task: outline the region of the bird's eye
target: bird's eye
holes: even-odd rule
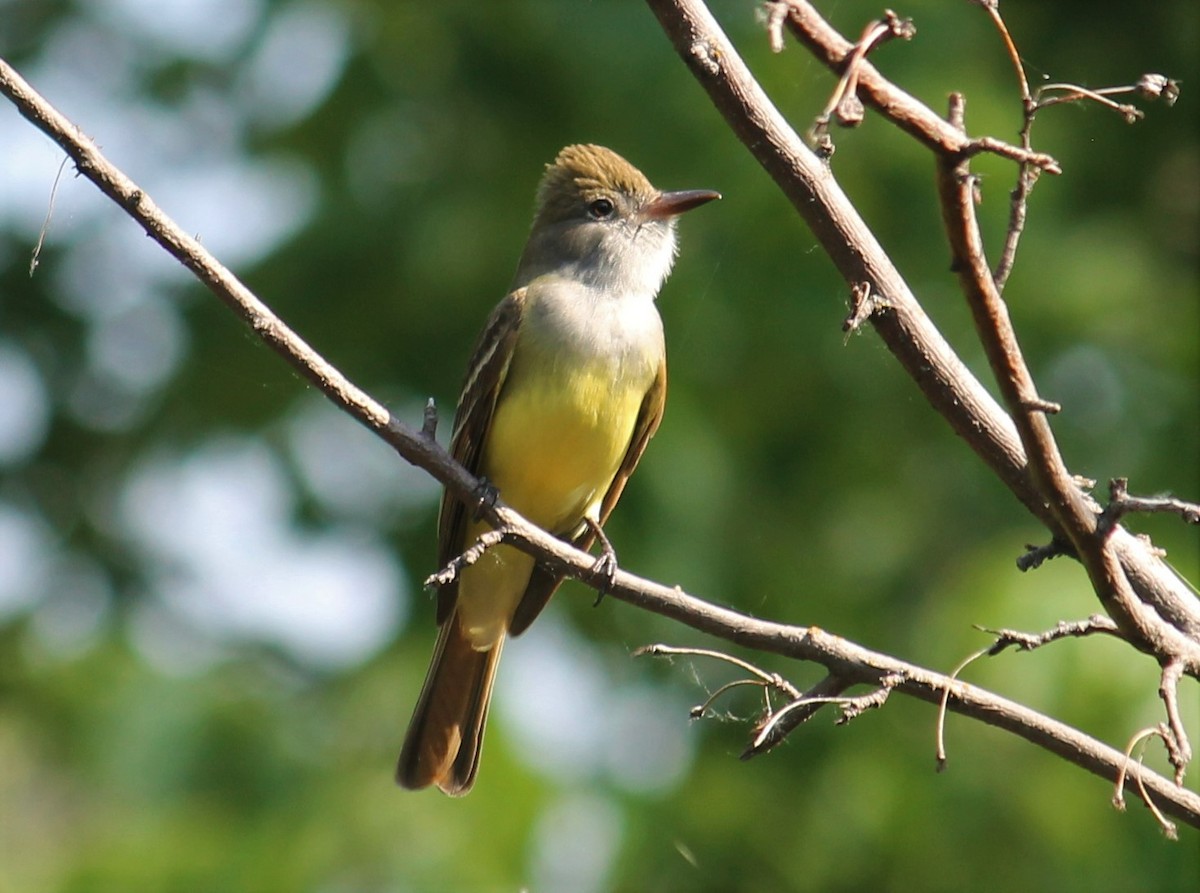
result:
[[[595,200],[589,204],[588,209],[589,214],[595,219],[599,220],[608,218],[612,215],[615,209],[613,202],[605,198],[601,198]]]

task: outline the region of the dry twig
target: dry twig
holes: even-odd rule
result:
[[[1124,478],[1114,478],[1109,484],[1110,500],[1102,514],[1099,525],[1102,534],[1107,532],[1125,515],[1131,513],[1170,513],[1179,515],[1181,519],[1190,524],[1200,524],[1200,504],[1189,502],[1172,497],[1141,497],[1131,496],[1128,492],[1128,480]]]
[[[885,19],[872,22],[865,28],[862,36],[850,55],[835,89],[824,110],[816,119],[810,131],[810,141],[818,154],[827,157],[833,153],[833,144],[828,129],[831,119],[842,127],[855,127],[862,123],[864,115],[863,105],[857,94],[858,79],[862,64],[868,53],[889,40],[896,38],[910,41],[916,32],[911,20],[901,19],[890,9],[885,11]],[[768,20],[774,28],[780,27],[783,19],[772,15]],[[781,37],[775,35],[772,39],[772,45],[782,47]]]
[[[1099,614],[1094,614],[1084,620],[1078,621],[1060,621],[1052,628],[1041,633],[1033,634],[1008,629],[996,630],[980,627],[975,627],[995,636],[996,640],[991,646],[983,651],[984,655],[995,656],[1012,646],[1021,651],[1031,651],[1058,640],[1069,637],[1080,638],[1101,633],[1121,638],[1119,628],[1109,617]]]

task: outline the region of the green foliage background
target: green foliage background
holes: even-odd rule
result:
[[[1116,814],[1104,782],[991,728],[951,718],[949,771],[933,774],[933,710],[899,699],[843,728],[823,714],[765,759],[737,761],[757,700],[745,692],[720,703],[734,721],[688,722],[687,709],[730,677],[722,666],[630,660],[629,651],[647,642],[713,644],[686,630],[568,584],[546,618],[507,650],[506,666],[562,669],[561,685],[502,690],[476,792],[462,802],[393,788],[392,765],[432,644],[432,608],[419,583],[432,568],[435,489],[321,407],[307,388],[84,181],[65,174],[36,276],[27,267],[60,157],[47,142],[15,162],[29,126],[4,104],[0,117],[0,368],[33,371],[31,392],[0,463],[0,891],[185,890],[1198,890],[1197,832],[1167,843],[1140,805]],[[661,298],[673,374],[665,422],[610,526],[623,567],[761,617],[826,628],[870,647],[945,670],[986,641],[972,624],[1036,629],[1097,610],[1083,573],[1063,560],[1024,576],[1013,565],[1024,544],[1046,536],[927,407],[872,333],[842,341],[846,291],[795,214],[719,119],[644,7],[632,2],[413,3],[228,0],[178,5],[199,12],[194,30],[165,31],[159,4],[0,1],[0,50],[188,228],[216,247],[252,288],[329,359],[416,424],[428,395],[449,412],[476,329],[505,288],[524,238],[540,168],[566,142],[597,141],[621,151],[663,188],[716,187],[726,198],[683,221],[681,259]],[[1039,119],[1034,136],[1066,172],[1041,181],[1007,298],[1041,390],[1066,408],[1054,423],[1073,471],[1101,480],[1128,475],[1135,491],[1200,496],[1200,307],[1197,300],[1197,9],[1193,3],[1013,3],[1003,8],[1033,78],[1108,86],[1157,70],[1183,80],[1183,99],[1132,127],[1094,105],[1052,109]],[[225,617],[172,596],[192,583],[167,547],[178,505],[218,505],[197,539],[240,521],[196,470],[230,458],[250,505],[264,476],[279,488],[272,530],[317,557],[336,543],[396,584],[368,615],[368,642],[334,655]],[[986,382],[987,372],[947,266],[927,156],[871,114],[859,130],[838,134],[833,169],[949,339]],[[1153,662],[1099,639],[974,665],[967,676],[1117,745],[1160,716]],[[1020,107],[1002,46],[979,8],[919,0],[897,10],[917,21],[916,41],[881,49],[876,64],[938,110],[951,89],[966,93],[970,130],[1015,139]],[[832,79],[797,46],[772,56],[751,3],[716,2],[717,14],[781,109],[802,130],[823,105]],[[172,187],[212,162],[229,165],[232,202],[202,215]],[[1195,532],[1159,518],[1137,520],[1191,580],[1200,572]],[[231,584],[253,595],[289,572],[247,534]],[[982,158],[985,222],[997,253],[1014,171]],[[841,1],[827,13],[852,35],[879,9]],[[255,193],[242,175],[267,161],[287,188]],[[801,686],[818,678],[812,668],[766,661]],[[1200,741],[1195,685],[1183,688],[1193,741]],[[280,234],[255,242],[238,235],[261,217]],[[325,451],[302,448],[316,430]]]

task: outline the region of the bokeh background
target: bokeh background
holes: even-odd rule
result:
[[[949,771],[933,773],[934,711],[901,698],[843,728],[823,714],[762,760],[737,760],[760,699],[748,689],[719,701],[719,718],[690,722],[687,709],[732,676],[723,665],[630,658],[646,642],[714,645],[692,632],[569,584],[534,629],[507,649],[478,787],[463,801],[395,789],[392,764],[430,654],[436,486],[330,407],[68,165],[34,276],[28,270],[63,154],[0,102],[0,891],[476,891],[996,889],[1111,891],[1200,889],[1197,832],[1168,843],[1140,804],[1118,815],[1105,783],[999,731],[952,717]],[[415,425],[429,396],[449,414],[475,332],[506,286],[523,242],[541,167],[566,142],[597,141],[620,150],[663,188],[719,188],[726,199],[683,220],[681,259],[661,298],[673,374],[666,420],[608,529],[625,568],[758,616],[816,626],[943,671],[986,641],[973,624],[1038,629],[1097,610],[1081,569],[1064,559],[1022,576],[1013,560],[1045,534],[937,418],[870,332],[842,341],[846,291],[802,223],[724,126],[643,5],[632,2],[399,3],[364,0],[0,0],[0,52],[150,194],[343,371]],[[1157,70],[1183,80],[1183,99],[1132,127],[1097,106],[1055,108],[1039,118],[1034,137],[1067,171],[1041,181],[1007,298],[1042,392],[1066,407],[1054,423],[1072,471],[1102,480],[1128,475],[1134,491],[1200,497],[1200,313],[1197,300],[1198,8],[1189,0],[1147,4],[1010,1],[1003,6],[1033,79],[1111,85]],[[949,270],[926,153],[872,115],[858,131],[838,134],[834,170],[948,337],[986,382],[986,370]],[[968,677],[1118,745],[1160,717],[1155,664],[1112,641],[1073,641],[971,667]],[[917,40],[882,48],[876,64],[938,110],[951,89],[967,93],[970,130],[1014,139],[1020,112],[1011,69],[984,13],[970,5],[912,0]],[[771,55],[753,3],[722,0],[715,10],[779,106],[802,129],[821,108],[833,82],[799,47]],[[996,255],[1014,171],[982,158],[985,223]],[[1195,581],[1198,537],[1171,518],[1135,519]],[[880,9],[840,0],[827,12],[851,36]],[[766,659],[800,686],[820,678],[817,669]],[[1194,742],[1200,740],[1195,684],[1183,703]]]

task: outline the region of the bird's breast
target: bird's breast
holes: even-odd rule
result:
[[[484,453],[484,472],[507,502],[537,524],[560,534],[574,528],[586,513],[594,516],[628,449],[643,399],[653,383],[663,356],[661,323],[651,301],[629,314],[612,307],[564,318],[553,311],[526,320],[535,328],[523,330],[499,400]]]

